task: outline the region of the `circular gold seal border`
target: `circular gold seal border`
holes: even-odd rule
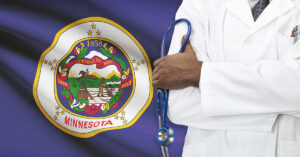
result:
[[[86,17],[88,18],[81,19],[70,24],[59,30],[54,39],[52,43],[42,54],[39,60],[37,69],[36,74],[33,85],[33,95],[38,107],[41,111],[44,116],[54,125],[61,130],[71,135],[82,138],[88,138],[93,136],[99,133],[110,130],[123,129],[132,126],[140,117],[143,114],[150,104],[152,100],[153,95],[152,78],[152,69],[150,65],[150,61],[148,56],[146,52],[140,43],[136,40],[134,36],[121,26],[113,21],[110,20],[102,17]],[[37,94],[37,88],[41,70],[41,68],[44,58],[48,52],[54,48],[61,34],[62,34],[69,29],[79,24],[87,22],[91,22],[94,21],[98,21],[107,23],[112,25],[118,28],[119,29],[132,39],[142,52],[147,64],[149,77],[150,85],[150,93],[148,99],[143,107],[135,117],[127,124],[123,126],[106,128],[87,133],[80,133],[69,130],[62,126],[51,118],[40,104]]]
[[[61,108],[69,113],[78,117],[90,119],[103,119],[112,117],[119,113],[124,109],[131,99],[135,91],[136,82],[135,81],[135,74],[133,70],[134,70],[131,61],[130,63],[130,59],[126,53],[119,45],[112,41],[101,37],[87,37],[89,38],[84,38],[79,40],[74,43],[68,53],[60,59],[57,63],[57,65],[59,65],[62,61],[64,59],[69,55],[77,44],[83,41],[88,40],[96,39],[108,42],[118,48],[123,54],[126,58],[129,63],[131,71],[132,71],[133,83],[132,91],[129,97],[120,109],[116,111],[112,114],[107,116],[101,117],[90,117],[77,114],[70,111],[70,110],[63,106],[58,97],[57,92],[57,83],[56,79],[57,75],[57,70],[59,66],[57,66],[56,65],[54,78],[55,96],[56,100]]]

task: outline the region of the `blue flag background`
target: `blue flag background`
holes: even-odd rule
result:
[[[168,0],[85,0],[54,0],[50,1],[32,0],[0,0],[0,102],[1,106],[0,113],[0,156],[6,157],[15,156],[45,157],[50,156],[60,156],[111,157],[115,156],[122,157],[144,157],[161,156],[161,150],[156,138],[158,127],[155,102],[156,102],[155,93],[152,103],[138,121],[132,126],[126,129],[109,131],[101,133],[91,138],[85,139],[71,136],[63,132],[50,123],[39,110],[33,98],[32,87],[39,59],[43,51],[49,47],[58,31],[65,26],[77,20],[88,17],[94,16],[98,16],[110,19],[124,27],[139,41],[146,51],[152,63],[160,56],[160,45],[162,36],[165,30],[174,19],[176,11],[182,1]],[[171,145],[169,150],[171,157],[177,157],[181,156],[186,130],[184,126],[177,126],[172,124],[171,127],[175,128],[176,136],[175,143]]]

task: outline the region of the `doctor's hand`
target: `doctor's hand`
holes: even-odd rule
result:
[[[200,76],[201,72],[202,62],[201,62],[197,60],[195,52],[189,42],[186,47],[183,53],[180,53],[172,55],[166,56],[155,61],[154,64],[153,79],[152,83],[154,88],[171,89],[180,89],[185,88],[190,86],[199,87]],[[185,38],[185,36],[183,36],[181,44],[182,44]]]

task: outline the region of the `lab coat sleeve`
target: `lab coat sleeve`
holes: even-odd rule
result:
[[[205,25],[207,24],[206,9],[208,7],[205,7],[206,4],[204,0],[184,0],[176,14],[176,19],[184,18],[188,19],[191,23],[192,27],[192,32],[190,37],[190,41],[193,48],[197,56],[197,59],[203,61],[208,61],[209,59],[206,48],[205,37]],[[200,115],[201,110],[200,93],[199,88],[191,87],[186,88],[178,90],[170,90],[169,99],[169,109],[168,116],[170,120],[174,123],[184,125],[191,126],[190,121],[198,121],[195,119],[195,115]],[[174,31],[168,55],[177,54],[180,48],[182,36],[187,33],[187,27],[185,23],[181,23],[176,25]]]
[[[277,117],[277,113],[264,114],[260,114],[224,116],[207,116],[203,113],[202,96],[201,88],[189,87],[178,90],[170,90],[169,99],[169,105],[168,114],[169,120],[176,124],[203,129],[216,130],[240,130],[263,131],[268,132],[272,131],[273,124]],[[206,63],[211,61],[211,60],[207,52],[206,41],[209,35],[209,30],[204,29],[208,29],[207,8],[205,0],[184,0],[177,12],[176,19],[185,18],[191,22],[192,26],[192,32],[190,40],[191,44],[197,55],[197,59]],[[179,52],[182,35],[186,34],[187,28],[183,22],[182,24],[176,25],[170,47],[169,51],[169,55],[177,53]],[[212,95],[213,99],[217,98]],[[205,109],[204,109],[204,111],[210,111]]]
[[[206,11],[207,11],[205,6],[206,4],[204,0],[183,0],[183,2],[179,8],[176,14],[176,20],[181,18],[185,18],[189,20],[192,26],[192,29],[190,39],[191,44],[196,53],[197,57],[197,59],[202,61],[205,60],[209,60],[207,53],[205,39],[205,31],[206,33],[205,27],[208,23],[207,20]],[[187,27],[186,23],[180,23],[175,26],[175,27],[171,43],[169,50],[168,55],[172,55],[173,54],[178,53],[179,50],[181,46],[181,40],[183,36],[187,34]]]
[[[274,113],[281,114],[295,114],[300,113],[300,42],[298,41],[295,45],[286,52],[284,57],[277,61],[262,61],[247,65],[236,63],[214,62],[204,62],[202,68],[200,82],[200,88],[202,104],[201,112],[207,116],[245,115]]]

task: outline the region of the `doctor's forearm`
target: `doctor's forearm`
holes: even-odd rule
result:
[[[263,61],[250,65],[246,65],[235,63],[208,62],[203,64],[201,77],[200,79],[200,83],[202,110],[206,115],[216,116],[229,115],[254,114],[277,113],[293,113],[300,112],[300,63],[298,59],[294,58],[288,58],[280,61]]]
[[[170,89],[182,89],[191,86],[198,87],[199,85],[202,63],[202,62],[197,60],[196,54],[192,47],[190,43],[188,43],[183,53],[180,53],[172,55],[166,56],[157,60],[154,62],[153,81],[153,85],[155,88]],[[182,38],[184,39],[185,37]]]

